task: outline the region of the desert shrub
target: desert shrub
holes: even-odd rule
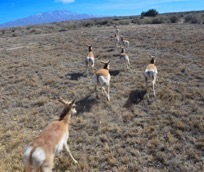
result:
[[[197,18],[196,17],[191,15],[187,15],[186,17],[185,15],[184,22],[187,23],[199,23]]]
[[[17,33],[12,33],[11,37],[12,36],[13,37],[17,37],[18,36]]]
[[[163,22],[162,18],[154,18],[151,23],[154,24],[159,24],[163,23]]]
[[[84,21],[83,23],[82,21],[82,26],[85,27],[89,27],[94,26],[94,23],[91,21]]]
[[[58,30],[60,31],[58,32],[64,32],[68,30],[63,28]]]
[[[30,33],[34,34],[38,34],[42,33],[42,30],[38,28],[34,28],[30,30]]]
[[[115,21],[119,21],[121,19],[117,17],[114,17],[113,20]]]
[[[2,35],[5,34],[6,31],[4,30],[5,29],[1,30],[1,33]]]
[[[177,23],[178,21],[178,17],[174,15],[175,16],[171,16],[170,18],[170,22],[173,23]]]
[[[120,23],[118,24],[123,25],[129,25],[129,21],[127,20],[123,20],[118,22]]]
[[[141,21],[137,18],[136,18],[132,20],[131,23],[136,24],[141,24]]]
[[[144,19],[143,22],[145,24],[151,24],[152,22],[152,20],[151,20],[147,18],[148,19]]]
[[[110,22],[107,20],[99,20],[95,22],[97,23],[95,24],[100,25],[106,25]]]

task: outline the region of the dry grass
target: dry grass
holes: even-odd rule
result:
[[[124,37],[130,41],[130,47],[126,51],[130,57],[132,69],[124,70],[119,58],[120,49],[114,47],[114,42],[109,41],[114,30],[112,26],[69,29],[63,32],[54,30],[48,33],[34,34],[24,32],[15,37],[8,34],[0,39],[0,76],[1,80],[0,87],[0,113],[1,117],[0,126],[0,172],[23,171],[22,156],[23,150],[34,137],[50,122],[57,119],[62,109],[56,98],[60,95],[70,100],[77,96],[77,104],[78,114],[72,117],[69,143],[74,157],[78,160],[79,164],[75,165],[65,152],[56,157],[54,171],[116,171],[142,171],[146,172],[169,171],[202,171],[204,162],[204,120],[203,116],[204,98],[204,73],[202,69],[204,53],[204,26],[191,24],[181,25],[122,25],[118,26]],[[111,60],[110,68],[111,78],[110,103],[101,94],[99,99],[96,99],[92,82],[92,72],[84,75],[85,67],[84,60],[87,54],[86,42],[93,43],[93,50],[96,56],[96,69],[102,67],[100,60]],[[143,72],[150,60],[148,54],[149,53],[157,56],[158,78],[156,89],[156,96],[154,99],[150,86],[150,101],[147,100]],[[39,32],[43,32],[48,26],[40,26]],[[65,22],[62,27],[67,27]]]

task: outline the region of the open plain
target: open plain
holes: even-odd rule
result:
[[[112,38],[115,30],[113,26],[74,27],[70,28],[64,23],[27,27],[6,29],[0,30],[0,160],[0,172],[6,172],[23,171],[22,155],[24,149],[37,135],[43,129],[51,122],[58,119],[63,107],[56,99],[61,96],[69,100],[76,98],[77,109],[78,113],[72,117],[70,129],[70,136],[68,143],[74,157],[79,162],[76,166],[65,151],[55,157],[54,171],[61,172],[65,171],[80,172],[84,171],[131,172],[137,171],[146,172],[178,172],[185,171],[198,172],[204,170],[204,54],[204,24],[180,24],[138,25],[134,24],[126,25],[118,25],[120,32],[130,43],[130,47],[125,50],[130,59],[131,69],[125,69],[119,57],[120,53],[120,47],[115,47]],[[95,69],[102,68],[101,60],[110,60],[111,83],[110,88],[110,102],[107,101],[101,90],[98,100],[96,97],[92,80],[92,71],[85,73],[85,58],[88,52],[86,43],[92,44],[96,62]],[[157,57],[156,65],[158,69],[158,79],[156,83],[156,97],[153,97],[152,86],[149,81],[150,99],[148,101],[145,86],[144,71],[151,59],[149,54]]]

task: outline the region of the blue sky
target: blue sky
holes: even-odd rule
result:
[[[83,13],[100,16],[123,16],[136,15],[140,15],[142,11],[146,11],[150,9],[156,9],[159,13],[172,12],[191,11],[200,10],[204,10],[204,0],[0,0],[0,23],[3,23],[21,18],[27,17],[31,15],[39,14],[39,13],[52,11],[57,10],[67,10],[73,12],[79,13]]]

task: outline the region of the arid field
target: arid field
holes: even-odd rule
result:
[[[45,25],[6,29],[0,30],[0,160],[0,172],[17,172],[23,171],[22,157],[24,149],[37,135],[44,128],[51,122],[58,119],[63,107],[58,101],[59,96],[69,100],[76,98],[77,109],[78,113],[72,117],[70,128],[70,136],[68,142],[74,158],[79,162],[76,166],[65,151],[56,156],[53,171],[60,172],[152,172],[204,172],[204,66],[204,24],[160,24],[140,25],[134,24],[118,25],[121,35],[130,42],[130,47],[125,50],[130,59],[131,69],[125,69],[119,57],[121,47],[115,47],[112,38],[115,30],[113,26],[70,27],[66,22]],[[92,80],[93,74],[91,70],[85,74],[85,58],[88,53],[86,43],[92,44],[96,61],[95,70],[103,67],[101,60],[110,60],[111,83],[110,88],[110,102],[107,101],[101,90],[97,100]],[[145,88],[144,70],[151,60],[149,54],[157,57],[156,65],[158,70],[158,78],[155,88],[157,97],[153,96],[151,81],[149,85],[150,100],[148,100]]]

